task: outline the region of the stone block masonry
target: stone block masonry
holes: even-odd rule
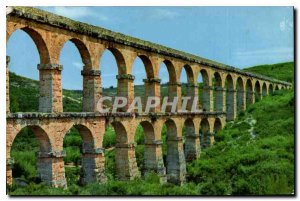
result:
[[[7,7],[10,11],[7,15],[6,31],[7,41],[16,30],[23,30],[30,36],[36,45],[40,56],[39,71],[39,113],[10,113],[9,86],[9,77],[8,73],[10,58],[6,56],[6,111],[7,115],[6,136],[6,166],[7,184],[11,185],[13,181],[12,174],[13,158],[11,158],[11,147],[15,138],[22,129],[26,127],[33,131],[38,140],[40,147],[38,158],[38,175],[42,181],[55,187],[67,188],[64,163],[63,140],[67,132],[73,127],[77,129],[83,139],[81,173],[80,180],[82,184],[94,182],[102,183],[107,181],[105,170],[105,152],[102,144],[105,131],[109,124],[113,125],[117,138],[117,143],[115,149],[116,175],[119,180],[131,180],[155,171],[160,177],[162,182],[169,182],[180,184],[185,183],[186,169],[186,161],[190,161],[200,157],[201,148],[212,146],[214,142],[214,133],[218,130],[223,128],[226,122],[235,119],[238,111],[243,111],[249,105],[276,90],[291,88],[292,84],[260,75],[245,72],[233,67],[183,52],[157,44],[142,40],[76,21],[31,7]],[[141,58],[148,76],[144,79],[145,85],[145,97],[152,96],[160,99],[161,81],[158,75],[160,64],[165,63],[169,72],[168,95],[169,99],[179,98],[175,112],[161,114],[161,105],[152,108],[148,114],[124,113],[134,98],[134,91],[132,65],[137,56]],[[83,107],[81,113],[63,113],[61,74],[63,68],[59,60],[61,50],[67,41],[73,42],[79,50],[83,64]],[[106,50],[112,51],[118,66],[118,96],[127,97],[128,105],[115,114],[97,112],[97,103],[102,95],[102,80],[99,63],[102,53]],[[188,112],[181,112],[182,100],[180,74],[183,67],[187,72],[188,78],[187,93],[188,97],[198,97],[201,91],[200,104],[196,106],[203,112],[191,112],[192,104],[188,102]],[[134,137],[138,125],[142,125],[145,137],[144,172],[140,172],[136,160]],[[167,127],[167,156],[164,162],[162,134],[164,125]],[[204,88],[198,88],[197,79],[200,73],[203,77]]]

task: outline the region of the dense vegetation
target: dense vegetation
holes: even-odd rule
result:
[[[286,63],[281,63],[269,65],[261,65],[243,69],[244,71],[251,72],[267,76],[272,77],[279,80],[290,82],[294,82],[294,62],[284,62]]]
[[[202,150],[201,158],[192,162],[187,165],[187,182],[181,186],[170,184],[160,184],[158,176],[154,174],[149,174],[145,178],[127,182],[116,181],[115,177],[114,146],[116,142],[116,135],[112,127],[108,127],[104,136],[103,145],[105,149],[107,184],[101,184],[93,183],[82,187],[79,182],[81,153],[80,149],[82,140],[77,130],[73,127],[64,139],[64,148],[67,154],[64,159],[66,166],[66,175],[69,189],[65,190],[52,188],[40,182],[37,177],[36,156],[38,149],[38,143],[33,133],[25,128],[16,138],[12,148],[12,156],[16,160],[13,167],[14,185],[9,190],[9,194],[14,195],[255,195],[294,194],[295,164],[294,154],[294,129],[295,99],[293,90],[281,90],[276,92],[251,106],[244,112],[240,113],[238,118],[233,122],[229,122],[223,130],[215,135],[215,146]],[[144,140],[143,129],[139,127],[136,133],[135,140],[137,144],[136,151],[137,162],[139,169],[143,171],[143,160]],[[162,131],[164,159],[166,154],[166,127]],[[66,96],[79,100],[81,96],[77,96],[72,92]],[[19,78],[25,82],[23,86],[27,86],[32,82],[23,78]],[[283,79],[288,79],[287,72]],[[11,89],[11,94],[17,93]],[[30,96],[34,95],[28,91]],[[25,100],[29,99],[25,96]]]

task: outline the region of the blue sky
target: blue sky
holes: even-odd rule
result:
[[[287,7],[39,7],[42,9],[77,20],[157,43],[240,68],[263,64],[269,64],[293,60],[293,7]],[[7,42],[7,55],[11,56],[10,70],[26,77],[38,79],[38,71],[36,67],[39,62],[39,57],[35,45],[29,36],[22,31],[16,31]],[[71,89],[82,89],[82,78],[80,74],[83,65],[76,47],[71,42],[67,42],[61,53],[60,62],[64,67],[62,74],[62,83],[64,88]],[[117,71],[116,63],[111,53],[107,50],[101,59],[100,65],[104,87],[115,86],[117,82],[115,78]],[[142,84],[142,79],[147,77],[142,62],[137,58],[133,68],[133,73],[136,77],[135,84]],[[165,67],[160,70],[160,77],[164,82],[168,82],[168,75]],[[186,75],[183,71],[181,81],[186,83]]]

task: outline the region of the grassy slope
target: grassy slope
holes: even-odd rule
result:
[[[281,63],[269,65],[261,65],[243,69],[244,71],[251,72],[267,76],[275,78],[279,80],[290,82],[294,82],[294,62],[284,62],[286,63]]]
[[[201,159],[194,162],[188,166],[189,179],[202,184],[201,192],[205,194],[261,194],[289,194],[293,192],[294,182],[294,104],[294,95],[292,91],[279,91],[273,95],[265,98],[261,101],[249,107],[247,111],[236,119],[234,123],[228,123],[225,128],[221,132],[216,134],[216,144],[212,147],[202,152]]]

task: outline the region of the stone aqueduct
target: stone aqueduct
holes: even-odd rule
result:
[[[79,132],[83,140],[82,151],[82,171],[81,182],[86,183],[94,181],[106,182],[105,170],[104,151],[102,147],[103,136],[107,125],[111,124],[117,133],[116,156],[116,169],[118,180],[128,180],[140,176],[135,157],[134,135],[138,125],[144,128],[145,142],[144,162],[146,171],[156,171],[164,181],[178,183],[184,182],[186,171],[186,160],[199,158],[201,147],[210,146],[214,141],[214,133],[223,127],[227,120],[233,120],[239,111],[245,110],[247,105],[251,104],[277,89],[290,88],[291,84],[262,76],[245,72],[238,69],[169,48],[101,28],[78,22],[37,9],[28,7],[7,7],[7,41],[15,30],[20,29],[28,33],[35,43],[40,56],[40,64],[38,64],[40,82],[39,113],[9,113],[9,79],[8,75],[9,57],[7,57],[7,84],[7,129],[6,127],[7,184],[12,184],[12,166],[13,160],[10,156],[11,146],[17,134],[25,127],[31,128],[40,143],[40,150],[38,156],[38,170],[41,180],[55,187],[66,187],[65,171],[63,157],[63,140],[68,130],[74,126]],[[180,72],[185,69],[188,77],[187,96],[198,97],[198,87],[197,78],[200,72],[203,78],[202,101],[203,112],[196,113],[190,112],[160,113],[160,105],[153,109],[150,114],[141,114],[121,112],[114,114],[108,113],[102,114],[96,111],[96,105],[102,93],[99,63],[102,54],[106,49],[110,50],[115,57],[118,67],[118,95],[127,97],[130,103],[134,97],[134,90],[132,70],[132,65],[137,56],[143,61],[147,77],[145,81],[145,95],[160,97],[160,80],[158,76],[159,69],[162,62],[166,64],[169,75],[168,92],[170,99],[181,96]],[[61,78],[62,67],[59,63],[60,51],[67,41],[72,41],[78,49],[84,64],[82,72],[83,80],[83,113],[63,113]],[[161,136],[163,124],[167,126],[167,142],[168,146],[166,164],[164,164],[162,153],[162,140]],[[184,146],[182,134],[183,126],[187,127]],[[182,106],[179,100],[176,111]]]

